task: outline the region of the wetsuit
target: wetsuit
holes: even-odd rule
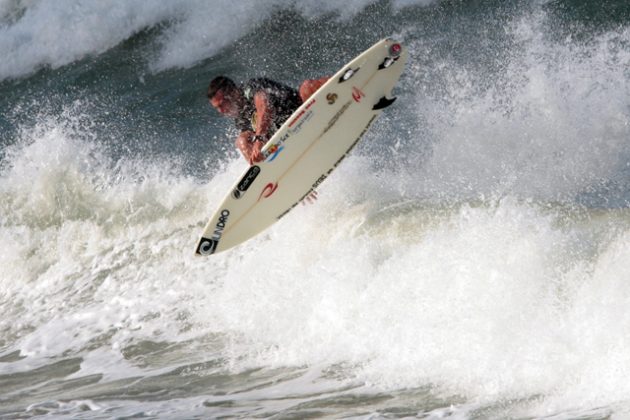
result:
[[[257,92],[264,91],[267,95],[270,105],[270,111],[272,114],[272,119],[268,134],[270,138],[277,130],[302,103],[301,99],[297,90],[269,79],[265,78],[257,78],[250,80],[243,85],[242,88],[246,101],[235,120],[236,127],[241,131],[256,131],[256,111],[254,103],[254,97]]]

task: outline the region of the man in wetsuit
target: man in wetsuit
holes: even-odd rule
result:
[[[208,98],[210,103],[217,111],[226,116],[234,118],[236,126],[240,133],[235,143],[247,161],[251,164],[264,160],[261,149],[277,130],[303,102],[325,83],[328,78],[324,78],[304,81],[300,87],[299,91],[287,86],[266,78],[252,79],[240,86],[227,77],[219,76],[212,80],[208,88]]]

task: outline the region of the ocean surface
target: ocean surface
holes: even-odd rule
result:
[[[267,418],[430,419],[630,419],[630,4],[627,0],[433,0],[169,0],[0,0],[0,418],[147,419]],[[235,128],[208,106],[205,91],[210,80],[221,73],[240,81],[263,75],[297,87],[302,80],[330,74],[384,36],[396,38],[409,47],[409,62],[396,91],[397,103],[386,110],[343,164],[320,186],[317,204],[298,207],[263,234],[232,250],[208,258],[194,257],[194,245],[207,219],[247,165],[234,148]]]

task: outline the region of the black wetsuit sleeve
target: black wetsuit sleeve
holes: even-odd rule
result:
[[[241,118],[240,116],[235,119],[235,125],[238,130],[242,132],[245,131],[254,131],[250,121],[245,118]]]
[[[250,80],[242,86],[243,91],[247,104],[241,111],[239,117],[235,118],[235,123],[238,129],[242,131],[256,131],[252,125],[252,118],[255,112],[254,97],[257,92],[263,91],[267,94],[273,118],[268,135],[272,135],[289,117],[301,104],[301,100],[298,91],[287,86],[266,78],[258,78]]]
[[[248,104],[240,111],[239,116],[235,118],[234,122],[236,127],[239,131],[254,131],[252,124],[252,118],[254,111],[253,105]]]

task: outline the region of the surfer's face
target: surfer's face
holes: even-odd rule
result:
[[[210,100],[210,104],[219,112],[224,115],[232,117],[238,117],[238,111],[237,100],[232,96],[221,90],[219,90]]]

